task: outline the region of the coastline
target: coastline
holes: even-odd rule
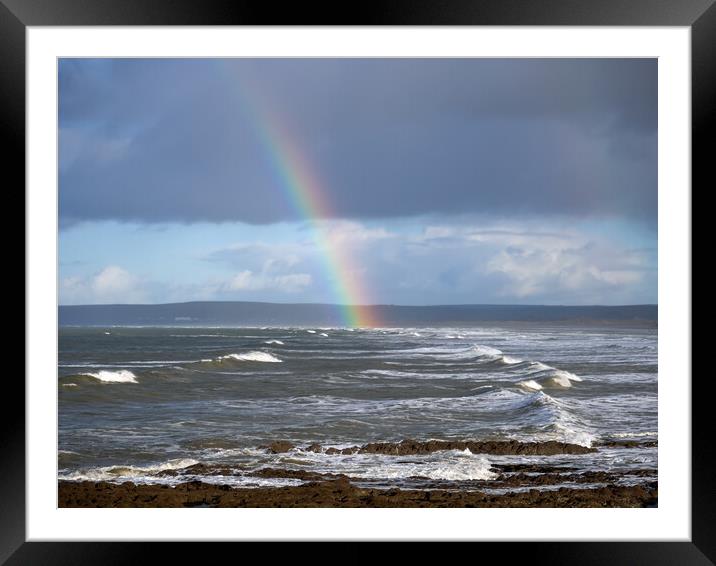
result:
[[[519,326],[511,329],[392,331],[358,331],[300,328],[239,330],[87,329],[64,332],[64,357],[59,361],[60,449],[58,456],[59,505],[68,507],[651,507],[658,503],[658,440],[656,417],[656,332],[581,330],[576,332]]]
[[[657,507],[658,491],[656,482],[635,486],[608,485],[604,487],[583,489],[562,487],[555,490],[531,490],[501,494],[489,494],[484,492],[440,489],[418,490],[359,488],[343,477],[291,487],[235,488],[196,481],[186,482],[173,487],[168,485],[139,485],[129,482],[114,484],[106,482],[78,482],[62,481],[58,482],[59,508],[98,508],[141,507],[164,508],[217,507],[241,508],[291,507],[310,508],[319,507],[332,508],[459,507],[550,507],[563,508],[586,507]]]
[[[384,482],[340,474],[271,465],[249,471],[233,465],[197,463],[180,469],[166,469],[155,472],[150,482],[70,480],[58,480],[58,507],[248,507],[503,507],[656,507],[658,503],[658,482],[656,470],[648,468],[623,470],[586,470],[575,465],[553,465],[544,462],[491,464],[489,479],[443,480],[416,475],[406,479],[402,485],[386,486]],[[465,449],[483,453],[523,455],[592,454],[599,449],[556,442],[526,443],[514,441],[426,441],[405,440],[398,443],[374,443],[332,451],[315,444],[300,448],[286,441],[277,441],[263,447],[268,454],[285,453],[293,450],[331,454],[375,453],[393,456]],[[233,486],[226,479],[250,477],[256,482],[255,486]],[[301,483],[297,485],[271,486],[261,485],[261,481],[277,479]],[[634,450],[651,443],[625,443]]]

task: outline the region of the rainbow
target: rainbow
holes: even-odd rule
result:
[[[309,227],[314,242],[318,249],[323,273],[340,311],[342,322],[346,327],[375,327],[381,325],[375,310],[371,305],[370,295],[362,278],[362,271],[353,261],[348,250],[330,241],[324,228],[320,223],[321,219],[335,217],[329,196],[329,192],[320,180],[310,162],[301,150],[299,141],[275,112],[270,112],[266,106],[258,103],[259,96],[248,97],[248,89],[244,88],[239,94],[242,105],[259,140],[286,199]]]

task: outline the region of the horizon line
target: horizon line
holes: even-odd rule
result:
[[[396,307],[419,308],[442,307],[553,307],[576,308],[598,307],[602,308],[639,307],[651,306],[658,307],[658,303],[635,303],[608,305],[604,304],[556,304],[534,303],[458,303],[424,304],[423,305],[382,303],[370,304],[348,304],[313,302],[288,302],[233,300],[194,300],[192,301],[185,301],[158,303],[104,303],[82,304],[58,304],[58,307],[83,307],[116,306],[159,306],[195,304],[242,303],[293,306],[297,305],[316,306],[329,306],[337,308],[356,307],[368,308],[379,307]]]

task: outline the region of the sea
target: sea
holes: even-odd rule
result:
[[[532,464],[567,470],[621,472],[625,484],[653,480],[657,477],[657,327],[642,326],[571,323],[506,323],[468,327],[359,329],[316,327],[60,327],[58,370],[58,480],[176,484],[193,480],[244,487],[300,485],[304,480],[294,477],[272,477],[259,471],[268,468],[348,475],[355,484],[381,488],[427,489],[436,485],[478,489],[481,481],[496,478],[495,465]],[[479,454],[466,449],[407,455],[340,452],[344,449],[374,442],[397,442],[408,440],[517,440],[525,442],[557,441],[597,448],[593,453],[540,456]],[[290,448],[278,452],[269,447],[278,441]]]

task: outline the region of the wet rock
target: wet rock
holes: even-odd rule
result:
[[[621,440],[612,440],[608,441],[602,441],[597,443],[596,446],[602,447],[613,448],[650,448],[658,446],[658,442],[653,440],[647,441]]]
[[[59,507],[181,507],[194,505],[216,507],[642,507],[658,505],[658,492],[655,481],[647,485],[627,486],[610,485],[592,489],[562,488],[555,490],[532,490],[501,495],[489,494],[478,491],[455,491],[441,490],[361,489],[353,486],[346,477],[325,481],[316,481],[296,487],[268,488],[230,488],[196,481],[183,484],[171,489],[158,485],[113,484],[105,482],[76,482],[60,481],[58,485]]]
[[[427,441],[423,442],[410,440],[404,440],[398,443],[370,443],[358,448],[357,452],[364,453],[394,455],[414,455],[427,454],[444,450],[463,450],[468,449],[475,454],[508,455],[544,455],[567,454],[582,454],[596,452],[596,449],[574,444],[564,443],[555,441],[535,442],[522,442],[514,440],[498,441]]]
[[[264,468],[251,472],[250,475],[255,477],[276,478],[298,479],[306,481],[319,481],[329,479],[348,479],[348,477],[342,474],[335,474],[314,472],[303,470],[293,470],[281,468]]]
[[[260,447],[265,449],[269,452],[273,454],[284,453],[289,451],[294,448],[293,444],[287,441],[275,441],[270,444],[266,446]]]

